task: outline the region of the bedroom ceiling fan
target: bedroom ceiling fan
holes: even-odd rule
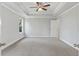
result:
[[[46,3],[40,2],[36,2],[36,6],[34,7],[29,7],[32,8],[37,8],[36,11],[43,11],[41,10],[47,11],[47,7],[51,5]]]

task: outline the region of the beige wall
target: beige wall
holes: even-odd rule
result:
[[[52,18],[45,18],[39,17],[41,18],[37,17],[39,18],[33,17],[35,18],[28,17],[30,18],[26,18],[25,23],[25,31],[26,37],[58,37],[58,25],[59,21]]]
[[[76,5],[62,14],[58,19],[60,20],[60,39],[64,41],[72,46],[75,46],[72,44],[79,44],[79,4]]]
[[[1,16],[0,14],[2,23],[1,26],[2,24],[1,30],[2,28],[1,34],[2,32],[1,36],[2,34],[1,38],[2,37],[0,41],[4,43],[6,43],[6,45],[10,44],[24,37],[23,33],[19,34],[19,28],[18,30],[19,26],[18,23],[19,25],[18,20],[19,16],[12,12],[8,9],[6,7],[0,6],[1,10],[0,9],[1,13]]]

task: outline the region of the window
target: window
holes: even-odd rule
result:
[[[19,21],[19,32],[23,32],[23,18],[20,18]]]

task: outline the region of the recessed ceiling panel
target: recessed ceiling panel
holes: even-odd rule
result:
[[[37,11],[36,12],[37,8],[30,8],[33,7],[37,6],[36,2],[4,2],[6,3],[2,3],[4,4],[16,12],[22,14],[29,16],[53,16],[51,17],[57,16],[66,10],[70,8],[76,4],[78,3],[74,2],[42,2],[45,3],[50,4],[49,8],[48,6],[46,11],[43,10],[41,11]]]

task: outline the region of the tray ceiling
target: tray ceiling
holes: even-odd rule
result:
[[[5,2],[1,4],[6,6],[17,13],[24,15],[31,16],[50,16],[54,17],[57,16],[66,10],[70,8],[74,5],[78,3],[76,2],[46,2],[50,4],[50,5],[51,6],[47,7],[47,11],[40,11],[36,12],[36,8],[29,8],[37,5],[36,4],[35,2]]]

